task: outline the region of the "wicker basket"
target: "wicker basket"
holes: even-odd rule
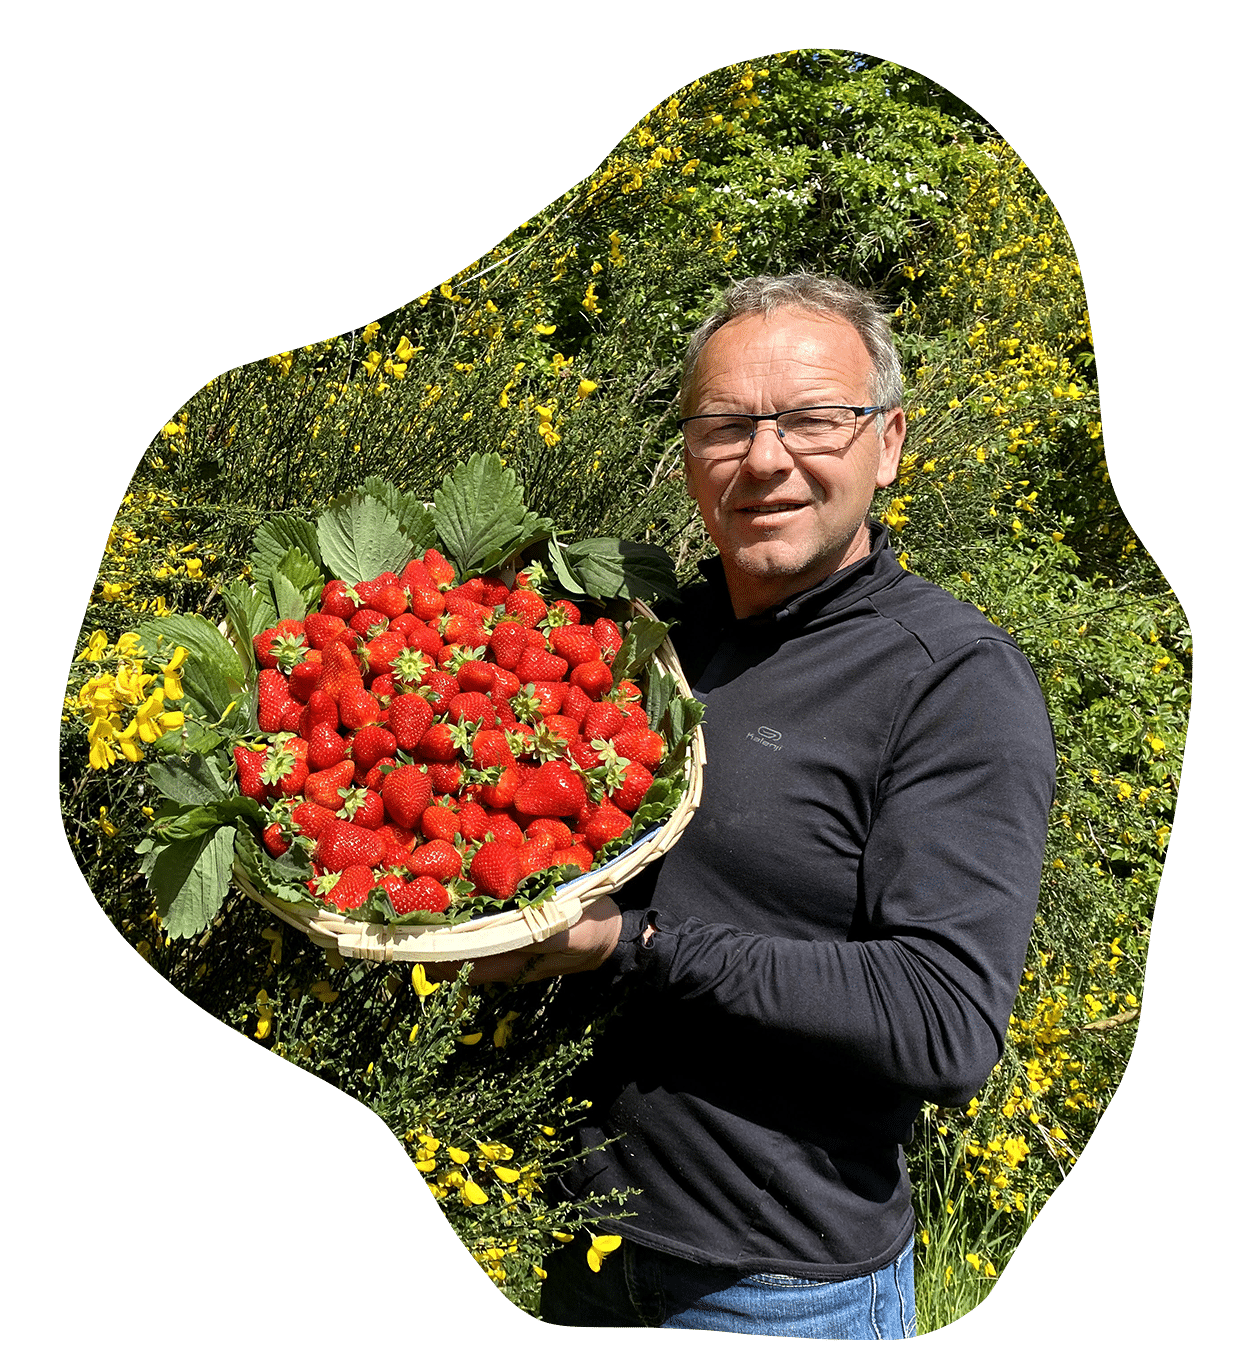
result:
[[[242,891],[282,920],[305,933],[318,946],[337,949],[342,956],[380,962],[466,961],[528,946],[567,930],[595,900],[613,893],[674,845],[700,802],[705,757],[701,726],[696,728],[686,754],[687,782],[678,806],[664,823],[634,842],[628,849],[601,867],[559,887],[553,897],[540,905],[478,917],[456,925],[386,925],[352,920],[326,910],[315,913],[258,892],[237,863],[233,877]],[[681,693],[688,697],[692,694],[670,642],[666,639],[651,660],[674,678]],[[654,618],[647,607],[635,601],[635,612]]]

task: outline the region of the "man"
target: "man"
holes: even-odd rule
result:
[[[673,638],[704,710],[708,760],[702,806],[674,850],[615,897],[596,904],[573,930],[530,951],[477,964],[477,979],[504,978],[534,959],[528,977],[594,970],[585,987],[618,986],[626,1005],[599,1044],[582,1091],[594,1105],[580,1142],[593,1151],[562,1180],[571,1197],[630,1190],[626,1217],[605,1224],[625,1242],[595,1275],[575,1243],[550,1261],[542,1317],[573,1325],[657,1325],[852,1339],[911,1336],[913,1214],[903,1152],[923,1100],[965,1105],[997,1061],[1022,968],[1036,899],[1054,772],[1054,745],[1037,681],[1011,639],[972,608],[901,568],[868,514],[875,490],[894,482],[905,435],[899,368],[886,321],[871,297],[839,282],[804,275],[740,282],[692,341],[681,392],[688,486],[720,557],[681,605]]]

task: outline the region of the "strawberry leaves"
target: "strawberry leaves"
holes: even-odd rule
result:
[[[674,569],[668,554],[659,546],[613,538],[592,538],[562,548],[552,538],[548,555],[556,578],[564,588],[577,595],[586,595],[598,599],[623,598],[649,602],[658,598],[673,600],[678,598]]]
[[[316,529],[319,549],[325,566],[332,576],[351,584],[367,580],[387,571],[399,571],[413,555],[413,547],[398,518],[380,498],[358,491],[336,498],[318,519]]]
[[[471,574],[488,571],[553,532],[553,522],[528,510],[516,474],[503,466],[497,454],[472,455],[455,473],[446,477],[434,495],[434,517],[437,533],[461,579]]]
[[[158,912],[169,935],[174,938],[191,937],[207,928],[221,907],[230,883],[237,830],[233,825],[223,825],[215,830],[161,844],[146,839],[142,866],[154,895]]]

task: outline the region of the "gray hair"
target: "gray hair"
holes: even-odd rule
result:
[[[904,396],[901,370],[886,314],[877,296],[842,280],[801,272],[785,276],[754,276],[731,284],[722,295],[717,307],[692,335],[685,359],[678,400],[683,411],[687,409],[698,356],[709,339],[724,323],[746,314],[769,316],[779,308],[794,309],[841,319],[851,324],[862,340],[873,364],[868,393],[871,403],[887,408],[900,408]]]

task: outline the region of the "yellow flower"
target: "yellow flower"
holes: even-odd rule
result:
[[[417,996],[421,999],[436,991],[440,986],[436,983],[431,982],[427,979],[424,966],[418,963],[412,966],[412,985]]]
[[[339,998],[339,992],[333,989],[328,980],[319,980],[312,985],[309,992],[322,1003],[329,1004]]]
[[[108,837],[114,836],[117,832],[117,828],[109,819],[106,808],[102,806],[99,812],[99,826],[103,833]]]
[[[263,1040],[270,1033],[272,1022],[272,1015],[275,1006],[270,1000],[266,990],[262,988],[256,996],[256,1002],[258,1009],[258,1022],[254,1035],[256,1039]]]
[[[513,1010],[506,1013],[503,1017],[499,1019],[493,1037],[493,1042],[496,1048],[503,1048],[511,1035],[511,1023],[518,1017],[519,1013]]]
[[[589,379],[582,379],[579,383],[577,389],[578,398],[583,400],[595,391],[597,387],[597,383]]]
[[[91,660],[99,660],[109,644],[106,634],[102,630],[97,630],[90,637],[84,650],[76,657],[76,661]]]
[[[556,325],[548,325],[541,323],[534,325],[534,333],[541,336],[551,336],[556,330]]]
[[[596,1273],[600,1270],[604,1257],[617,1249],[621,1244],[622,1239],[618,1236],[607,1235],[594,1237],[586,1255],[587,1263],[592,1271]]]
[[[460,1188],[460,1193],[464,1203],[476,1205],[486,1204],[488,1196],[476,1182],[469,1179]]]

